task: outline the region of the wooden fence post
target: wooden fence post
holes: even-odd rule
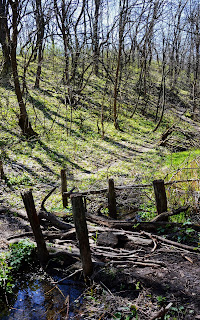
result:
[[[79,242],[79,246],[81,259],[82,263],[83,271],[85,278],[89,277],[92,275],[93,269],[93,264],[92,264],[90,248],[89,243],[88,232],[86,220],[85,213],[82,196],[75,195],[71,195],[72,208],[75,227],[76,229],[77,238]]]
[[[108,204],[109,216],[114,219],[117,219],[116,201],[116,197],[114,185],[114,181],[113,179],[109,179],[108,182]]]
[[[37,249],[38,257],[42,267],[45,267],[49,259],[49,253],[46,247],[46,246],[42,232],[40,226],[39,218],[37,214],[33,198],[32,191],[30,190],[21,195],[24,203],[28,218],[30,222],[33,232],[37,245]]]
[[[67,190],[67,182],[66,169],[61,169],[61,186],[62,198],[63,206],[65,209],[68,205],[68,198],[66,194]]]
[[[0,160],[0,179],[3,180],[5,176],[4,173],[3,166],[3,162],[4,161]]]
[[[153,183],[154,190],[156,203],[157,213],[160,214],[163,212],[167,212],[167,198],[165,189],[164,180],[154,180]],[[167,220],[168,222],[168,217]]]

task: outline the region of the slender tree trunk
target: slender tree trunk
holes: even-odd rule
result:
[[[42,64],[43,57],[43,53],[42,44],[39,46],[38,53],[38,63],[37,67],[36,78],[34,87],[37,88],[39,88],[41,76]]]
[[[199,85],[200,87],[199,81],[200,83],[199,76],[199,72],[200,54],[200,41],[199,24],[198,17],[196,18],[195,29],[196,33],[195,46],[196,55],[194,71],[194,76],[193,95],[193,120],[196,120],[198,111],[199,103],[199,89],[200,91]]]
[[[7,5],[6,0],[0,0],[0,43],[2,47],[3,59],[3,66],[0,74],[1,82],[5,84],[6,83],[9,81],[11,74],[12,70],[11,65],[10,53],[9,40],[9,34],[7,18]]]
[[[95,7],[94,24],[94,29],[93,42],[93,46],[94,64],[94,71],[96,76],[98,76],[99,66],[98,59],[99,61],[99,31],[98,27],[99,21],[99,14],[100,4],[100,0],[95,0]]]
[[[38,62],[36,76],[35,84],[35,88],[39,88],[40,81],[41,75],[42,66],[43,56],[43,49],[44,31],[45,25],[44,18],[42,10],[42,7],[41,0],[36,0],[36,16],[37,34],[37,40],[38,58]]]
[[[119,16],[119,46],[118,51],[117,66],[115,78],[114,93],[113,113],[114,125],[116,129],[119,129],[119,126],[117,120],[117,99],[119,88],[120,77],[120,73],[122,69],[122,63],[121,58],[122,54],[123,38],[125,25],[127,21],[126,22],[127,4],[128,6],[127,0],[123,0],[123,6],[121,0],[119,2],[120,13]]]
[[[23,134],[28,137],[34,136],[37,135],[32,128],[28,118],[26,107],[23,100],[22,93],[20,86],[18,72],[16,53],[17,45],[17,40],[18,32],[17,28],[18,14],[18,0],[14,1],[16,2],[10,1],[10,2],[12,10],[12,26],[13,30],[11,44],[11,60],[12,70],[14,82],[15,91],[17,98],[19,106],[20,111],[19,118],[19,125],[21,129]]]
[[[113,113],[114,125],[116,129],[119,129],[119,126],[117,120],[117,103],[118,89],[119,75],[120,67],[121,55],[122,49],[122,45],[120,41],[119,47],[117,63],[117,66],[115,78],[114,92],[114,96]]]

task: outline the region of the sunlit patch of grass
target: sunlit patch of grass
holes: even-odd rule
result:
[[[181,152],[172,153],[165,157],[165,163],[167,167],[176,168],[180,166],[186,165],[187,167],[187,163],[191,162],[195,157],[200,156],[200,149],[194,149],[190,150]]]
[[[141,70],[135,66],[129,67],[131,83],[128,87],[126,80],[122,78],[122,85],[117,104],[119,112],[118,119],[120,130],[115,129],[113,123],[113,84],[103,77],[91,76],[87,85],[77,99],[77,103],[71,107],[69,104],[65,105],[65,96],[67,89],[62,82],[63,68],[63,57],[59,54],[55,56],[51,53],[45,52],[45,59],[42,64],[42,72],[40,89],[34,89],[35,75],[37,66],[36,62],[31,63],[26,79],[28,91],[24,98],[31,122],[35,130],[38,134],[38,138],[33,141],[26,141],[21,135],[18,123],[17,113],[19,113],[18,106],[13,87],[4,88],[0,86],[1,104],[3,108],[0,109],[0,124],[3,130],[0,131],[0,141],[1,157],[8,163],[14,163],[21,166],[21,180],[17,180],[16,175],[13,175],[12,187],[17,189],[26,182],[24,178],[27,172],[30,180],[25,187],[31,186],[36,190],[42,184],[47,184],[60,183],[60,170],[64,167],[68,168],[69,175],[68,188],[75,186],[84,191],[91,187],[96,189],[107,186],[107,179],[113,176],[116,184],[134,182],[137,175],[141,176],[140,183],[150,182],[156,178],[161,178],[181,164],[188,157],[189,152],[178,153],[170,155],[167,149],[159,147],[158,142],[161,135],[174,121],[172,114],[166,113],[160,126],[157,131],[153,132],[155,127],[154,116],[155,110],[153,111],[147,106],[148,115],[142,115],[139,107],[132,117],[129,116],[134,109],[138,96],[136,84]],[[61,208],[61,195],[56,192],[51,198],[50,208]],[[97,122],[101,130],[101,107],[103,103],[104,109],[104,128],[105,132],[104,139],[98,131]],[[160,83],[160,67],[154,70],[155,65],[152,65],[153,81]],[[20,73],[22,76],[24,57],[18,57]],[[149,104],[155,108],[155,97],[152,92]],[[200,151],[194,150],[193,155],[200,155]],[[141,106],[144,101],[143,96],[140,100]],[[43,194],[38,197],[42,198]]]

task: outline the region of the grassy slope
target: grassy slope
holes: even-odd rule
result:
[[[165,148],[158,146],[160,136],[173,122],[177,122],[178,118],[170,111],[166,112],[162,124],[154,134],[152,130],[155,126],[151,116],[142,116],[140,111],[136,112],[132,118],[128,117],[134,105],[130,98],[136,94],[131,88],[127,93],[129,101],[128,105],[122,100],[120,107],[119,120],[121,131],[114,130],[112,119],[112,87],[106,88],[107,92],[105,94],[105,82],[101,78],[91,77],[90,82],[72,113],[73,119],[71,127],[71,135],[67,134],[70,127],[70,107],[64,105],[64,90],[61,73],[62,63],[58,58],[54,58],[54,62],[46,60],[44,64],[40,91],[33,89],[35,69],[34,63],[28,74],[28,87],[29,93],[26,97],[26,103],[33,126],[39,135],[39,139],[32,141],[26,141],[21,137],[16,114],[18,107],[13,88],[0,87],[1,103],[0,124],[1,128],[0,135],[1,156],[5,164],[5,171],[9,179],[8,185],[5,190],[8,196],[6,200],[9,204],[21,207],[20,191],[32,185],[38,204],[44,196],[44,192],[59,180],[60,168],[68,167],[69,177],[69,187],[76,185],[79,189],[98,188],[106,185],[107,177],[114,177],[117,184],[125,184],[136,181],[144,182],[151,181],[156,178],[163,178],[186,159],[190,159],[199,154],[199,151],[172,154]],[[102,138],[97,129],[97,119],[100,127],[100,110],[103,102],[105,109],[105,139]],[[61,207],[60,196],[58,192],[51,200],[51,207]],[[153,73],[154,80],[159,79],[160,75],[155,69]],[[149,104],[155,105],[155,98],[151,95]],[[182,95],[189,95],[183,89]],[[184,128],[189,126],[179,123]]]

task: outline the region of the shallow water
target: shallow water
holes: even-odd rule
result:
[[[68,319],[73,319],[73,312],[70,311],[71,308],[67,311],[68,307],[68,299],[70,307],[76,299],[80,300],[79,298],[84,288],[78,283],[70,280],[66,280],[56,286],[49,281],[45,280],[22,280],[17,283],[15,296],[10,304],[10,308],[5,307],[4,310],[0,310],[0,320],[8,320],[12,319],[21,320],[48,320],[53,319],[57,320],[66,319],[67,312],[69,316]],[[54,277],[55,282],[60,279]]]

